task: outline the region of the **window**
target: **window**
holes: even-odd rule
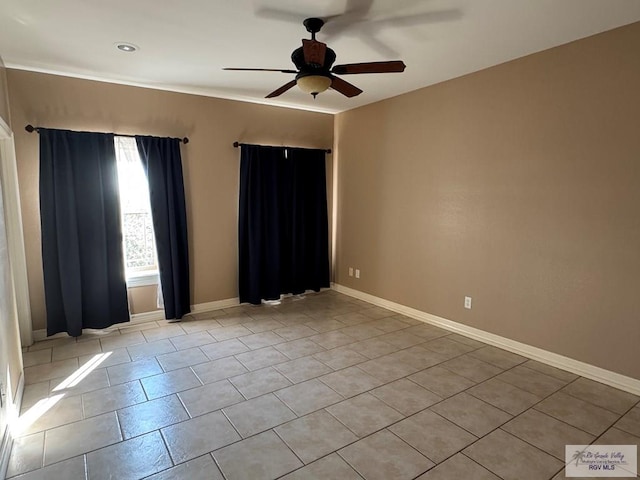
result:
[[[150,207],[148,183],[137,148],[135,138],[116,136],[114,140],[117,162],[123,233],[123,240],[127,283],[128,287],[158,284],[158,269],[155,240]]]

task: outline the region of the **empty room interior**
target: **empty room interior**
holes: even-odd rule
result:
[[[541,480],[621,476],[637,479],[640,438],[640,4],[637,0],[405,0],[178,2],[3,1],[0,7],[0,459],[0,477],[15,480],[180,479]],[[590,463],[589,452],[614,450],[626,453],[606,463]]]

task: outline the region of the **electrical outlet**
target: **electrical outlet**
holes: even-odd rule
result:
[[[353,277],[354,273],[354,271],[353,267],[349,267],[348,272],[350,277]]]
[[[360,271],[361,270],[357,269],[355,271],[355,276],[358,280],[360,277]]]
[[[472,297],[466,296],[465,295],[464,304],[465,309],[471,309],[472,307]]]

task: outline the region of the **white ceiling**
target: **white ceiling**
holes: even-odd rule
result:
[[[326,112],[339,112],[394,96],[568,42],[640,20],[640,0],[181,0],[0,0],[0,55],[7,67],[29,70]],[[408,65],[404,73],[353,75],[342,77],[365,91],[360,96],[349,99],[332,90],[322,93],[315,99],[294,88],[277,98],[268,100],[264,96],[294,77],[290,74],[263,72],[223,72],[222,67],[294,68],[289,55],[308,35],[301,22],[311,15],[330,19],[317,38],[327,43],[338,54],[336,64],[401,59]],[[140,47],[136,53],[125,53],[114,48],[118,42],[130,42]]]

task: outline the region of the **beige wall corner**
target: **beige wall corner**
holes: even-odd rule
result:
[[[11,119],[14,126],[29,278],[33,324],[35,330],[45,328],[45,316],[40,244],[40,227],[38,200],[38,136],[24,131],[25,124],[55,128],[164,136],[189,136],[190,142],[182,148],[190,242],[192,304],[199,304],[237,296],[237,221],[239,150],[232,147],[234,141],[319,148],[329,148],[333,143],[333,115],[324,114],[127,86],[8,69],[7,73],[11,110]],[[156,300],[151,288],[134,294],[135,312]],[[327,167],[331,173],[331,156]]]
[[[636,23],[382,102],[337,115],[335,140],[339,154],[339,166],[336,283],[640,380],[637,286],[640,275],[640,145],[637,122],[640,117],[640,24]],[[361,279],[348,276],[348,267],[360,269]],[[464,296],[473,297],[472,310],[463,308]]]

